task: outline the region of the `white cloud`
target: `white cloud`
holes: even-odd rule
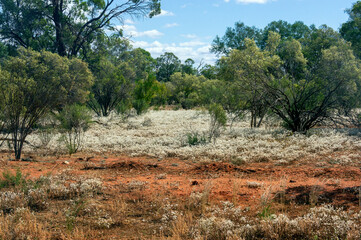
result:
[[[117,27],[118,29],[122,29],[124,33],[125,36],[134,37],[145,37],[156,38],[164,35],[163,33],[155,29],[141,32],[137,30],[137,29],[134,25],[130,25],[124,24],[126,25],[118,26]]]
[[[162,9],[160,14],[155,16],[156,17],[169,16],[173,16],[176,15],[172,12],[164,10],[163,11]]]
[[[126,24],[122,26],[117,26],[117,28],[119,28],[123,30],[125,32],[132,32],[137,31],[135,26],[134,25],[130,25]]]
[[[133,44],[134,47],[140,47],[146,50],[151,53],[154,58],[158,57],[166,52],[170,52],[174,53],[177,57],[183,61],[191,57],[198,65],[202,61],[210,64],[214,64],[216,60],[216,56],[208,51],[211,47],[208,43],[198,42],[197,41],[191,42],[185,42],[177,44],[173,43],[169,44],[165,43],[162,43],[158,41],[151,42],[139,41],[135,41]]]
[[[123,22],[126,24],[135,24],[135,22],[134,21],[130,19],[127,19]]]
[[[188,41],[190,42],[185,42],[178,44],[182,47],[193,47],[200,46],[204,46],[206,43],[199,41]]]
[[[148,37],[155,38],[165,35],[159,31],[155,29],[154,30],[150,30],[142,32],[138,32],[133,36],[136,37]]]
[[[223,0],[228,3],[229,2],[231,1],[229,0]]]
[[[170,28],[175,27],[180,25],[177,23],[169,23],[164,26],[166,28]]]

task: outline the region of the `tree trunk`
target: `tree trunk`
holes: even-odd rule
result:
[[[53,0],[53,8],[54,6],[53,13],[53,19],[55,27],[56,33],[56,39],[55,46],[59,55],[62,56],[66,56],[66,50],[63,37],[63,21],[62,17],[63,11],[63,0]]]

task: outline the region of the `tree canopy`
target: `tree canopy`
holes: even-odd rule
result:
[[[91,47],[91,43],[96,39],[98,35],[104,34],[105,29],[116,30],[113,25],[115,18],[121,22],[127,16],[142,16],[146,15],[152,17],[160,13],[160,0],[124,0],[120,1],[110,0],[95,0],[91,1],[83,0],[20,0],[16,1],[0,0],[0,34],[1,38],[11,45],[16,47],[21,46],[26,48],[30,47],[36,50],[40,50],[45,49],[49,51],[55,52],[62,56],[78,56],[79,52]]]
[[[5,61],[2,71],[0,94],[0,102],[4,104],[2,110],[7,120],[8,128],[11,133],[16,159],[20,159],[23,146],[25,139],[32,130],[37,121],[48,112],[64,106],[64,104],[70,104],[76,102],[84,102],[87,96],[89,87],[92,83],[92,73],[87,69],[87,64],[78,59],[70,59],[45,51],[38,52],[28,49],[20,48],[18,57],[12,57]]]
[[[356,55],[360,58],[361,58],[361,1],[356,1],[351,8],[345,11],[349,14],[349,18],[347,22],[342,24],[340,31],[341,34],[344,39],[352,43],[352,47]]]

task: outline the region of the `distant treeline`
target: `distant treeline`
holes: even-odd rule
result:
[[[216,53],[219,58],[215,65],[203,64],[195,65],[194,60],[188,59],[182,63],[173,53],[167,52],[155,59],[146,50],[133,47],[112,24],[112,20],[132,16],[146,15],[151,17],[160,13],[160,0],[121,1],[117,4],[113,1],[103,1],[24,0],[16,1],[0,0],[0,57],[1,67],[0,84],[1,132],[11,134],[16,157],[19,158],[26,137],[43,117],[50,113],[60,114],[72,105],[87,107],[99,116],[107,116],[113,111],[124,114],[132,108],[140,115],[151,106],[174,105],[187,109],[200,106],[227,113],[228,119],[233,121],[247,115],[251,115],[250,127],[259,127],[267,114],[277,116],[288,130],[303,132],[319,124],[331,122],[337,125],[361,126],[360,114],[355,110],[360,107],[361,81],[361,1],[356,2],[348,11],[349,20],[337,31],[325,25],[319,27],[306,25],[302,22],[289,23],[284,21],[271,22],[263,30],[237,22],[234,27],[227,28],[224,37],[215,36],[210,52]],[[69,119],[84,116],[75,114],[83,108],[74,106],[72,115],[62,114]],[[71,129],[72,125],[66,124],[65,128]]]

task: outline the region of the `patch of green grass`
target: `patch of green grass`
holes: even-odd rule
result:
[[[9,170],[5,170],[2,174],[2,179],[0,179],[0,189],[6,188],[19,187],[25,187],[23,186],[27,185],[27,181],[24,176],[20,170],[21,169],[17,169],[15,173],[13,173],[10,171]]]
[[[197,132],[186,133],[187,141],[187,142],[189,146],[193,146],[202,144],[206,144],[207,142],[207,137],[203,134],[201,134]]]

